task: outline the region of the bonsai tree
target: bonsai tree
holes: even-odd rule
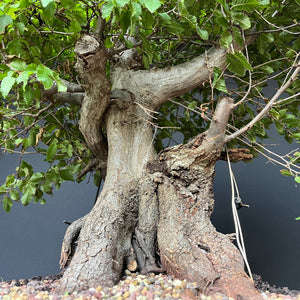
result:
[[[220,291],[231,297],[260,298],[244,268],[243,257],[232,241],[231,237],[217,232],[210,220],[214,206],[213,183],[216,162],[220,159],[239,161],[251,159],[261,153],[283,166],[281,172],[300,182],[299,160],[300,152],[294,151],[289,157],[273,156],[258,142],[268,137],[268,130],[273,123],[288,142],[300,141],[299,100],[299,27],[298,18],[300,13],[298,1],[238,0],[199,1],[193,0],[107,0],[103,1],[5,0],[0,4],[1,74],[1,95],[0,144],[3,152],[21,153],[21,159],[15,173],[8,176],[0,189],[3,207],[8,212],[16,200],[26,205],[32,202],[45,203],[44,194],[50,194],[65,181],[81,181],[90,173],[97,185],[103,182],[103,188],[91,212],[69,226],[63,241],[60,265],[66,270],[61,281],[61,291],[70,292],[100,285],[111,286],[118,282],[126,269],[143,273],[166,272],[179,278],[197,282],[200,288],[209,292]],[[45,172],[37,171],[25,160],[28,152],[40,153],[50,165]],[[271,98],[266,97],[264,89],[271,83],[277,86]],[[167,145],[179,132],[183,144]]]

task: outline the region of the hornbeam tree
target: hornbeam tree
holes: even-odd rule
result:
[[[100,285],[111,286],[118,282],[126,269],[132,272],[149,273],[165,272],[179,278],[197,282],[200,289],[209,293],[219,291],[236,299],[239,294],[246,299],[259,299],[260,295],[254,288],[252,281],[245,271],[243,258],[229,236],[217,232],[210,220],[214,206],[213,183],[216,162],[220,159],[239,161],[251,159],[260,153],[282,166],[281,173],[300,183],[300,151],[294,151],[285,156],[280,156],[263,147],[262,140],[268,137],[268,129],[274,123],[278,132],[289,142],[300,141],[299,100],[299,24],[300,6],[298,0],[219,0],[215,1],[179,0],[107,0],[101,1],[79,0],[2,0],[0,6],[0,74],[2,99],[0,109],[0,144],[3,152],[20,153],[20,161],[14,174],[9,175],[0,188],[3,209],[9,212],[15,200],[27,205],[31,202],[45,203],[44,194],[50,194],[65,181],[81,181],[87,176],[93,176],[96,186],[103,182],[103,188],[90,213],[70,225],[63,240],[60,264],[65,270],[60,287],[62,292],[70,292]],[[44,172],[34,169],[26,160],[27,153],[41,153],[50,167]],[[273,94],[266,96],[266,89],[273,86]],[[180,135],[182,144],[172,142]]]

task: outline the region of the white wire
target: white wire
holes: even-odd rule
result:
[[[240,199],[239,191],[237,185],[231,166],[227,148],[226,147],[227,158],[230,177],[231,184],[232,196],[231,203],[235,229],[236,237],[237,244],[242,256],[246,266],[249,275],[252,280],[253,280],[252,272],[251,271],[247,258],[242,231],[239,219],[235,201],[236,197],[239,199]],[[235,196],[235,191],[237,195],[238,196]]]

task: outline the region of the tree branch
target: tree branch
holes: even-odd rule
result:
[[[167,69],[144,71],[137,71],[131,74],[135,83],[150,91],[155,97],[155,99],[151,98],[152,104],[156,107],[169,100],[168,99],[177,97],[205,83],[208,79],[210,73],[213,74],[213,67],[224,68],[226,63],[226,54],[227,50],[218,48],[211,48],[211,49],[190,61],[184,63]]]
[[[276,101],[281,94],[288,88],[293,81],[295,81],[298,74],[300,70],[300,60],[296,68],[293,73],[284,85],[280,87],[276,93],[274,95],[269,102],[262,110],[259,114],[257,114],[255,118],[245,126],[240,129],[234,133],[230,135],[225,138],[225,141],[228,142],[234,139],[247,131],[252,128],[255,124],[256,123],[261,120],[276,103]]]

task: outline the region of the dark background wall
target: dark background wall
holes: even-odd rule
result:
[[[263,279],[279,286],[287,286],[293,289],[300,289],[300,261],[299,257],[300,249],[300,221],[295,221],[295,217],[300,216],[300,190],[295,185],[293,179],[280,176],[280,168],[269,163],[263,158],[259,158],[249,164],[241,163],[233,164],[233,168],[243,202],[249,204],[250,208],[244,208],[239,211],[249,262],[253,272],[262,275]],[[54,193],[54,198],[48,197],[46,205],[34,204],[24,207],[18,203],[14,203],[12,210],[9,214],[0,209],[0,279],[7,280],[15,278],[30,278],[34,276],[55,274],[59,272],[59,260],[61,243],[67,226],[62,221],[73,221],[87,213],[92,207],[97,188],[91,183],[67,183],[63,184],[60,190]],[[216,170],[215,189],[216,209],[212,220],[219,231],[230,233],[234,231],[230,205],[231,199],[231,194],[227,162],[218,162]],[[0,185],[5,181],[5,177],[13,171],[18,163],[18,155],[3,154],[0,163]],[[269,143],[280,145],[272,149],[286,154],[297,145],[289,145],[279,137]],[[35,169],[44,168],[43,162],[39,156],[34,155],[25,158],[34,165]]]

